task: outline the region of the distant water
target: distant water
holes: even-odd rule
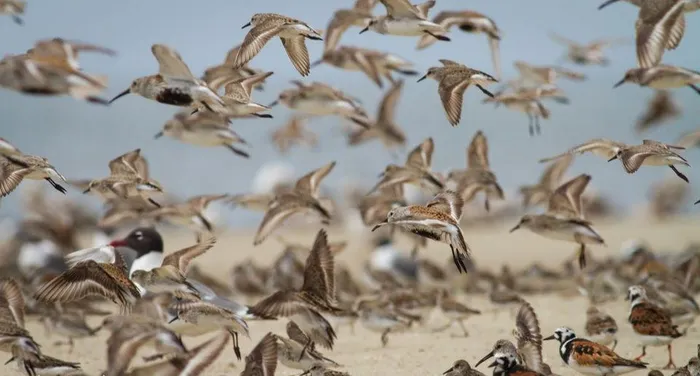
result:
[[[253,174],[264,164],[282,160],[294,166],[296,177],[333,159],[339,163],[323,184],[338,194],[352,181],[368,186],[374,183],[378,174],[393,157],[376,142],[348,149],[343,136],[344,120],[332,117],[316,119],[309,123],[322,142],[316,150],[293,149],[288,155],[279,155],[269,142],[269,133],[286,121],[292,113],[281,105],[271,111],[275,118],[237,121],[233,128],[252,145],[250,160],[241,159],[226,149],[203,149],[166,138],[154,140],[153,136],[176,109],[135,96],[124,97],[109,107],[96,106],[66,98],[35,98],[0,90],[0,113],[4,114],[0,134],[26,152],[46,156],[68,178],[90,178],[107,175],[107,162],[114,156],[141,147],[150,164],[152,173],[170,192],[182,196],[221,192],[240,193],[250,191]],[[682,133],[697,127],[700,113],[698,97],[691,89],[679,89],[673,93],[685,111],[683,117],[640,137],[633,132],[633,124],[654,92],[631,85],[611,89],[627,68],[635,65],[633,44],[610,48],[608,55],[613,63],[607,67],[567,67],[587,73],[589,79],[582,83],[561,81],[561,87],[570,95],[571,105],[547,104],[553,117],[542,122],[542,136],[529,138],[526,115],[480,103],[484,96],[480,91],[471,89],[466,92],[461,124],[453,129],[444,117],[434,81],[414,82],[417,78],[409,77],[398,106],[397,121],[408,133],[408,150],[430,135],[435,139],[434,169],[440,171],[465,166],[465,148],[475,132],[482,128],[489,140],[491,165],[507,192],[515,192],[518,185],[536,180],[543,167],[536,161],[594,137],[604,137],[636,144],[646,137],[672,143]],[[240,29],[253,13],[274,11],[303,19],[316,28],[325,28],[334,8],[351,5],[352,1],[305,0],[303,11],[290,2],[277,0],[249,2],[224,0],[208,1],[199,5],[175,6],[166,0],[107,2],[30,0],[24,27],[15,26],[9,18],[0,18],[0,53],[21,53],[37,39],[57,36],[101,44],[119,51],[117,58],[81,55],[84,71],[110,75],[111,82],[105,97],[111,97],[128,86],[132,78],[156,72],[157,65],[149,50],[152,43],[166,43],[177,49],[196,74],[223,59],[227,50],[242,41],[246,31]],[[537,64],[556,64],[564,50],[546,37],[551,30],[581,42],[602,37],[632,37],[637,10],[624,3],[597,12],[595,1],[562,2],[553,0],[463,3],[440,0],[434,11],[471,7],[494,18],[504,34],[501,46],[505,79],[514,77],[513,61],[518,59]],[[340,43],[390,51],[414,62],[417,70],[423,72],[440,58],[449,58],[491,73],[492,69],[486,38],[454,31],[451,43],[437,43],[425,51],[416,51],[414,38],[389,37],[350,29]],[[594,156],[583,156],[575,161],[568,175],[586,172],[594,176],[590,187],[611,198],[616,205],[629,208],[644,202],[651,183],[673,174],[668,168],[646,167],[633,175],[626,175],[618,162],[608,163]],[[302,79],[289,62],[279,42],[273,39],[250,65],[275,72],[262,92],[254,92],[254,100],[266,105],[294,79]],[[360,73],[344,72],[329,66],[320,66],[306,79],[327,82],[361,99],[368,112],[374,114],[382,91]],[[697,69],[700,61],[694,47],[700,44],[700,33],[688,32],[678,50],[665,54],[666,63]],[[260,216],[238,209],[226,216],[234,226],[255,227]],[[18,193],[2,200],[0,217],[18,217],[20,209]],[[308,41],[312,61],[321,55],[322,42]],[[685,168],[692,183],[693,197],[700,197],[695,170]],[[689,150],[685,154],[692,166],[697,163],[700,150]],[[689,32],[696,24],[697,15],[689,14]],[[81,193],[71,189],[69,194],[77,198]],[[95,199],[81,198],[95,206]]]

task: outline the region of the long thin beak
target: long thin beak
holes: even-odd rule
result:
[[[610,162],[618,158],[616,154],[615,156],[614,156],[607,161]]]
[[[607,0],[598,7],[598,10],[602,9],[607,6],[616,2],[620,0]]]
[[[625,79],[623,77],[623,79],[616,83],[613,87],[614,88],[616,88],[620,86],[625,83]]]
[[[120,98],[124,96],[129,94],[130,93],[130,89],[126,89],[126,90],[119,94],[109,101],[109,105],[110,104]]]
[[[452,370],[453,372],[454,367],[451,368],[446,371],[442,373],[444,374],[442,375],[445,375],[451,372]]]
[[[488,365],[488,368],[492,368],[497,366],[498,364],[498,363],[495,359],[493,363],[492,361],[492,363]]]
[[[416,81],[419,82],[420,82],[427,78],[427,74],[421,77],[421,78]]]
[[[367,27],[366,27],[359,32],[359,34],[361,34],[369,30],[369,26]]]
[[[10,358],[7,362],[3,363],[6,365],[10,363],[15,360],[15,357]]]
[[[179,319],[179,318],[180,317],[176,316],[168,322],[169,324],[174,322],[175,321]]]
[[[512,228],[509,232],[511,233],[519,229],[520,228],[520,224],[517,224],[516,226]]]
[[[251,26],[251,22],[249,22],[247,23],[240,28],[243,29],[244,29],[250,26]]]
[[[89,187],[82,192],[84,194],[85,194],[89,192],[90,192],[91,188]]]
[[[157,133],[154,137],[154,139],[157,139],[163,136],[164,135],[163,131],[161,131]]]
[[[699,203],[700,203],[700,200],[697,201],[693,204],[696,205]]]
[[[543,341],[554,340],[557,338],[553,335],[551,335],[545,338],[543,338]]]
[[[310,64],[310,67],[314,67],[319,65],[323,63],[323,60],[321,59],[318,60]]]
[[[272,102],[266,107],[273,107],[279,104],[279,100],[276,100]]]
[[[474,367],[476,368],[477,367],[482,363],[488,359],[494,356],[493,351],[492,351],[487,354],[480,360],[476,363]]]
[[[373,232],[380,227],[384,225],[387,225],[388,223],[388,221],[386,220],[384,221],[379,223],[374,226],[371,231]]]

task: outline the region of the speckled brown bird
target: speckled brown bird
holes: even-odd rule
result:
[[[614,350],[618,342],[616,336],[618,329],[617,324],[612,316],[600,311],[595,306],[591,306],[587,309],[586,316],[585,331],[590,340],[605,346],[608,346],[611,342],[613,345],[610,350]]]

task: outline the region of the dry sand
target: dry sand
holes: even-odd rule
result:
[[[454,337],[462,332],[458,327],[441,333],[432,333],[429,327],[415,329],[409,332],[390,335],[388,346],[382,349],[378,334],[368,331],[358,324],[354,336],[348,327],[340,327],[334,351],[325,354],[344,365],[344,370],[353,375],[441,375],[456,359],[463,358],[473,364],[485,354],[498,338],[512,338],[513,314],[507,310],[495,311],[486,296],[464,296],[463,301],[472,307],[486,311],[466,322],[470,337]],[[575,247],[541,238],[526,231],[509,234],[508,229],[516,223],[505,220],[502,225],[488,228],[464,228],[478,266],[497,271],[504,262],[516,270],[534,260],[554,267],[573,255]],[[607,248],[597,247],[591,253],[592,257],[617,254],[623,241],[633,238],[644,239],[655,250],[679,251],[692,241],[700,242],[700,221],[692,218],[678,218],[664,223],[654,223],[638,220],[600,222],[595,226],[608,243]],[[252,248],[252,232],[228,232],[220,235],[218,245],[197,261],[202,268],[228,282],[228,272],[233,264],[249,256],[262,265],[270,264],[282,248],[273,236],[257,248]],[[46,354],[67,360],[80,362],[88,375],[96,375],[106,368],[106,334],[78,341],[72,353],[64,346],[55,346],[56,336],[47,337],[43,327],[31,318],[27,326]],[[587,300],[581,297],[566,299],[552,295],[526,296],[538,314],[544,336],[549,336],[558,326],[568,326],[579,332],[583,331]],[[620,326],[618,353],[626,357],[636,357],[641,350],[626,319],[628,311],[627,303],[621,298],[600,307],[614,316]],[[331,241],[348,240],[349,246],[337,259],[356,268],[364,261],[370,249],[365,245],[370,231],[356,233],[331,228],[329,235]],[[284,333],[285,319],[274,322],[250,322],[251,339],[241,339],[243,356],[268,332]],[[674,341],[674,355],[677,365],[683,365],[695,352],[700,336],[695,328],[691,328],[687,336]],[[228,348],[205,375],[238,375],[244,364],[235,360],[232,349]],[[557,374],[574,375],[574,371],[565,367],[558,354],[558,347],[556,341],[544,343],[544,356]],[[193,235],[184,231],[166,234],[166,253],[194,241]],[[447,245],[432,243],[421,255],[446,263],[450,257]],[[649,348],[647,360],[653,368],[663,366],[667,361],[666,348]],[[311,244],[315,231],[293,232],[281,231],[290,240]],[[279,365],[277,375],[293,375],[301,372]],[[195,345],[207,339],[207,335],[196,338],[185,338],[186,345]],[[482,364],[480,371],[490,375],[490,371]],[[0,367],[3,376],[11,366]],[[96,326],[100,318],[92,318],[90,323]]]

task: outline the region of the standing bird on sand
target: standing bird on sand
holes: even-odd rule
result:
[[[159,63],[159,73],[138,78],[131,83],[130,87],[112,99],[111,103],[122,97],[131,93],[165,104],[186,107],[196,104],[201,104],[209,110],[214,112],[225,113],[225,104],[219,95],[210,88],[207,83],[195,77],[178,52],[168,46],[160,44],[154,44],[151,49],[152,53]]]
[[[477,34],[482,33],[487,35],[493,64],[497,79],[501,78],[500,53],[499,45],[501,38],[501,32],[494,20],[480,13],[469,10],[463,11],[443,11],[437,14],[432,21],[437,24],[442,25],[447,31],[456,25],[461,30],[468,33]],[[423,49],[432,45],[437,39],[427,33],[421,37],[417,45],[417,49]]]
[[[321,34],[303,21],[272,13],[259,13],[253,15],[250,21],[241,28],[252,26],[241,45],[233,63],[234,68],[242,67],[260,52],[264,45],[275,36],[279,36],[286,51],[293,65],[302,76],[307,76],[310,71],[310,61],[305,39],[322,40]]]
[[[580,268],[584,268],[586,264],[585,252],[586,244],[605,244],[602,238],[591,226],[591,222],[584,219],[583,206],[581,196],[591,179],[590,175],[582,174],[563,184],[550,196],[548,209],[545,214],[533,215],[529,214],[522,217],[519,223],[509,231],[513,232],[521,228],[526,228],[539,235],[552,239],[577,243],[581,246],[578,251],[578,259]]]
[[[443,67],[431,67],[423,77],[418,80],[419,82],[427,78],[431,78],[439,82],[438,92],[448,119],[452,126],[457,126],[461,117],[463,98],[464,92],[472,83],[483,92],[490,97],[495,97],[492,93],[485,89],[484,86],[498,81],[497,79],[484,72],[469,68],[462,64],[446,59],[439,59]]]
[[[377,224],[372,228],[372,232],[384,225],[397,225],[410,232],[423,237],[449,244],[452,251],[453,260],[459,272],[467,272],[466,264],[470,258],[470,251],[459,224],[462,214],[464,203],[457,193],[450,191],[444,191],[436,195],[426,206],[414,205],[394,208],[388,212],[387,217],[384,221]]]

